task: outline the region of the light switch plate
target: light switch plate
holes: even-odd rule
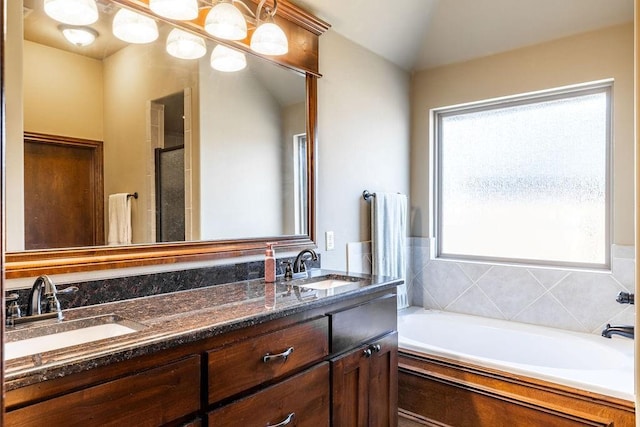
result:
[[[326,251],[334,250],[335,246],[334,236],[334,232],[332,231],[326,231],[325,234]]]

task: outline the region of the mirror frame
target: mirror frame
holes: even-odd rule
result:
[[[177,263],[223,259],[263,253],[267,242],[274,242],[278,250],[293,251],[316,247],[316,221],[315,212],[316,190],[317,96],[319,36],[328,30],[328,24],[285,0],[278,0],[278,22],[289,39],[290,52],[280,57],[268,57],[254,53],[249,47],[249,38],[235,42],[215,39],[202,29],[208,9],[202,9],[198,19],[187,22],[175,22],[153,15],[148,8],[148,0],[110,0],[114,3],[150,15],[157,19],[199,34],[214,41],[263,58],[277,66],[283,66],[305,75],[306,91],[307,140],[309,147],[307,154],[308,170],[307,195],[308,207],[307,217],[309,230],[306,235],[273,236],[245,239],[163,243],[126,246],[104,246],[5,253],[5,278],[33,277],[42,274],[57,274]],[[257,6],[260,0],[246,0]]]

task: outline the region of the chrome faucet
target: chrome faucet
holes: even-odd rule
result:
[[[613,326],[608,323],[605,328],[602,332],[602,336],[610,339],[612,335],[620,335],[629,338],[634,339],[634,326],[623,326],[617,325]]]
[[[295,259],[293,266],[293,274],[300,273],[306,273],[306,269],[305,260],[310,258],[305,258],[305,255],[309,254],[311,259],[316,262],[318,259],[317,253],[313,250],[309,249],[305,249],[300,252]]]
[[[36,279],[29,294],[26,317],[41,316],[44,318],[57,317],[58,321],[62,321],[64,318],[57,295],[60,294],[68,294],[76,292],[79,289],[75,286],[71,286],[59,291],[53,281],[46,275],[42,275]],[[42,311],[42,298],[43,294],[46,299],[46,304],[44,314]]]

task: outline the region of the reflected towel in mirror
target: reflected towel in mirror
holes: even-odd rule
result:
[[[132,235],[131,224],[131,203],[127,193],[117,193],[109,195],[109,211],[108,244],[111,245],[131,244]]]

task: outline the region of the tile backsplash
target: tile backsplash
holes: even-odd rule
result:
[[[485,263],[431,259],[431,238],[409,238],[408,242],[407,281],[411,305],[434,309],[541,325],[581,332],[600,333],[606,323],[631,325],[635,324],[635,306],[618,304],[615,299],[619,291],[634,292],[635,251],[632,246],[612,245],[612,272],[589,271],[572,269],[513,266]]]

